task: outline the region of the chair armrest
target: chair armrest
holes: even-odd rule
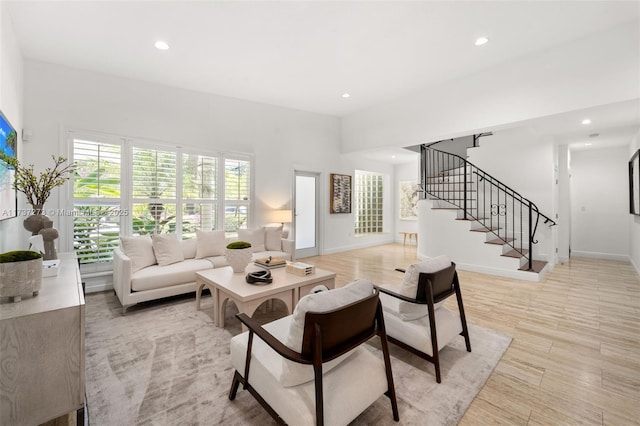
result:
[[[304,359],[298,352],[296,352],[285,345],[266,330],[258,323],[246,314],[242,313],[238,313],[236,316],[248,329],[254,333],[269,346],[281,356],[289,360],[299,363],[308,364],[312,364],[312,361]]]
[[[425,301],[420,301],[414,298],[411,298],[382,287],[376,286],[376,287],[380,292],[399,299],[406,302],[423,305],[425,305],[428,303]]]

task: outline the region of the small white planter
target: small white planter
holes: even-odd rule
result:
[[[0,263],[0,297],[7,297],[12,298],[12,301],[17,302],[21,300],[21,296],[29,294],[36,296],[41,288],[43,267],[42,264],[42,258],[17,262]]]
[[[248,265],[251,261],[252,256],[252,252],[251,248],[246,248],[242,249],[226,249],[226,258],[228,265],[232,267],[234,273],[243,273]]]

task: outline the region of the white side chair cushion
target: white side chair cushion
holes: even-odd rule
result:
[[[225,254],[227,244],[224,230],[204,231],[196,230],[197,243],[196,254],[195,258],[200,259],[215,256],[221,256]]]
[[[328,372],[324,370],[323,378],[324,400],[324,419],[326,425],[345,425],[349,423],[387,391],[387,386],[384,364],[380,357],[361,346],[355,349],[349,359]],[[283,387],[279,379],[282,366],[281,357],[260,339],[255,336],[252,347],[252,356],[249,377],[249,382],[288,425],[308,425],[315,424],[315,390],[313,381],[291,387]],[[231,360],[234,369],[243,374],[247,349],[248,331],[231,338]],[[282,342],[289,331],[292,315],[262,326]],[[353,392],[354,382],[359,385],[358,392]]]
[[[283,232],[283,225],[276,226],[271,226],[265,227],[265,249],[268,251],[282,251],[282,243],[281,243]]]
[[[398,299],[380,292],[380,299],[383,306],[385,325],[387,335],[407,344],[429,355],[433,355],[431,340],[429,320],[428,316],[423,317],[412,321],[406,321],[399,315],[398,311],[399,299]],[[446,346],[450,341],[461,333],[462,329],[461,321],[458,313],[450,310],[445,307],[441,307],[435,311],[436,328],[438,343],[438,351]]]
[[[419,273],[434,273],[451,266],[451,261],[449,257],[443,255],[437,257],[428,259],[411,265],[407,268],[404,277],[399,293],[410,298],[416,298],[418,287]],[[399,312],[402,319],[406,321],[414,320],[428,315],[428,309],[426,305],[420,305],[407,302],[401,301],[399,305]]]
[[[184,257],[180,243],[175,233],[171,233],[169,234],[152,234],[152,244],[154,252],[158,265],[165,266],[175,263],[184,261]]]
[[[302,349],[302,341],[304,332],[305,316],[307,312],[323,312],[335,309],[357,301],[371,295],[373,291],[373,284],[367,280],[357,280],[347,285],[334,290],[306,295],[299,301],[294,310],[288,335],[284,341],[285,345],[299,353]],[[283,365],[281,379],[282,386],[295,386],[313,380],[314,374],[312,366],[292,362],[283,358],[282,361]],[[353,352],[349,352],[329,362],[323,364],[323,371],[328,371],[338,365]]]
[[[132,273],[157,263],[152,244],[151,238],[148,236],[136,236],[134,237],[120,237],[122,250],[126,256],[130,258],[132,263]]]
[[[265,230],[263,226],[259,228],[249,229],[238,229],[238,240],[248,242],[252,245],[251,249],[252,253],[255,252],[263,252],[266,250],[265,245]]]

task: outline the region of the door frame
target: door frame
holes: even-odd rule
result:
[[[321,181],[323,174],[318,171],[308,170],[295,168],[293,171],[292,205],[293,215],[292,231],[294,242],[296,237],[296,202],[296,183],[297,176],[301,176],[312,177],[316,179],[316,218],[315,222],[316,242],[315,247],[303,249],[296,249],[294,245],[295,258],[301,258],[305,257],[316,256],[322,253],[322,239],[321,235],[322,225],[321,215],[322,209],[322,200],[323,198],[321,194],[322,188]]]

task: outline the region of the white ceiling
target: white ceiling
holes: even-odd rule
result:
[[[20,47],[25,57],[78,68],[203,92],[337,116],[343,116],[442,82],[463,77],[506,62],[633,21],[640,21],[640,3],[609,1],[409,1],[356,2],[338,1],[254,1],[137,1],[5,1]],[[152,46],[160,38],[170,45],[170,50],[160,51]],[[478,36],[488,36],[489,43],[480,47],[473,46]],[[347,100],[341,96],[345,91],[352,95]]]

